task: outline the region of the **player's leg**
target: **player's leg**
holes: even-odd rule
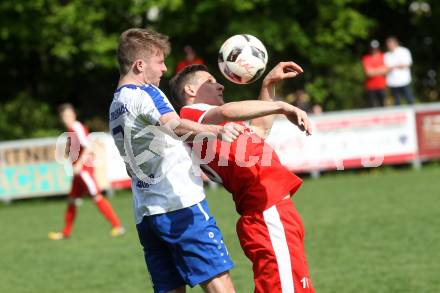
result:
[[[231,293],[235,292],[235,289],[233,285],[232,280],[229,273],[225,272],[204,283],[200,284],[204,291],[210,293],[220,293],[227,292],[227,293],[231,292]]]
[[[151,221],[152,216],[145,216],[142,221],[142,222],[136,225],[141,245],[143,246],[144,256],[145,260],[155,292],[160,292],[185,293],[185,282],[180,276],[180,274],[177,270],[171,253],[167,243],[164,242],[157,236],[152,228]]]
[[[251,214],[242,216],[237,223],[237,232],[242,249],[251,262],[254,276],[255,293],[276,292],[282,292],[281,280],[276,255],[270,239],[269,232],[262,213],[253,213]]]
[[[235,292],[231,279],[228,272],[233,266],[232,261],[229,256],[220,231],[210,213],[205,200],[190,207],[160,215],[152,216],[154,220],[154,228],[156,233],[161,239],[167,243],[173,256],[174,263],[180,275],[185,282],[192,287],[200,284],[206,292]]]
[[[288,204],[292,204],[289,199],[272,207],[261,213],[243,216],[237,224],[237,230],[242,248],[253,264],[255,288],[255,292],[261,293],[266,292],[313,292],[306,264],[302,242],[303,236],[303,228],[299,218],[294,218],[292,213],[287,213],[283,210],[289,210],[293,208],[293,204],[289,208]],[[284,202],[287,201],[287,209]]]
[[[63,230],[60,232],[49,232],[48,237],[52,240],[60,240],[64,239],[69,238],[72,230],[73,225],[76,215],[76,206],[74,202],[74,198],[73,200],[72,198],[73,202],[68,202],[68,203],[65,214],[65,222]]]
[[[284,232],[288,246],[289,251],[294,284],[295,288],[295,292],[314,292],[308,268],[304,246],[304,226],[301,218],[292,201],[290,200],[284,200],[277,204],[276,206],[279,217],[284,229]]]
[[[124,234],[125,230],[122,226],[120,221],[118,217],[114,211],[110,203],[101,193],[96,181],[93,176],[92,172],[84,170],[80,172],[81,179],[87,190],[87,193],[91,195],[98,209],[101,213],[112,226],[111,235],[114,236],[119,236]]]
[[[167,291],[167,293],[185,293],[186,291],[186,286],[182,286],[182,287],[176,289],[170,290],[172,291]]]
[[[76,217],[76,208],[75,199],[73,198],[69,198],[68,201],[68,203],[65,215],[65,225],[63,229],[63,234],[66,238],[70,236],[73,226],[74,221]]]
[[[64,221],[64,226],[61,232],[49,232],[48,237],[52,240],[61,240],[70,237],[74,222],[77,213],[75,199],[80,196],[82,187],[81,183],[81,179],[78,175],[74,175],[72,182],[72,187],[67,199],[67,207],[65,212]]]
[[[114,211],[109,201],[100,193],[99,193],[95,195],[92,195],[94,201],[97,207],[101,213],[111,225],[113,228],[117,228],[121,227],[121,223],[118,217]]]

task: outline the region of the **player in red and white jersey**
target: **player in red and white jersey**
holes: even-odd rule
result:
[[[104,198],[94,177],[94,173],[91,142],[88,136],[88,130],[83,124],[76,120],[76,114],[74,108],[71,104],[62,104],[59,108],[60,117],[64,125],[68,131],[68,137],[66,147],[66,154],[72,162],[73,176],[71,191],[68,196],[68,203],[65,215],[65,224],[62,232],[50,232],[48,236],[50,240],[59,240],[67,238],[70,236],[76,215],[76,210],[75,199],[84,195],[91,195],[98,209],[111,225],[112,227],[110,235],[116,237],[124,234],[125,230],[122,226],[120,221],[109,202]]]
[[[253,264],[255,292],[314,292],[311,284],[304,251],[304,228],[301,219],[290,198],[301,185],[302,180],[283,166],[274,150],[263,140],[273,123],[273,114],[283,114],[293,123],[308,134],[312,133],[310,124],[305,112],[287,103],[273,101],[275,83],[283,79],[294,77],[303,72],[301,67],[292,62],[281,62],[265,77],[260,94],[260,101],[243,101],[224,104],[223,97],[223,86],[217,82],[204,66],[200,65],[189,66],[174,77],[170,84],[173,98],[182,118],[208,124],[224,124],[228,121],[245,125],[242,121],[250,120],[250,126],[246,126],[244,133],[231,143],[217,141],[216,143],[201,142],[193,144],[193,151],[200,160],[201,167],[210,178],[223,184],[226,189],[232,193],[237,211],[241,216],[237,224],[237,231],[242,248]]]

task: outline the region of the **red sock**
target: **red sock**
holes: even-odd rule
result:
[[[65,215],[65,225],[63,231],[63,233],[65,237],[69,237],[70,236],[73,224],[76,214],[76,208],[75,204],[68,204]]]
[[[111,224],[114,227],[120,227],[121,225],[120,221],[114,211],[110,203],[101,195],[97,195],[95,201],[96,205],[100,211],[104,216]]]

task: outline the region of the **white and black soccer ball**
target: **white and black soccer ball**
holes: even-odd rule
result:
[[[248,34],[243,34],[239,35],[235,35],[226,40],[221,47],[219,52],[218,61],[219,68],[222,74],[230,81],[239,84],[245,84],[254,82],[262,75],[265,70],[268,59],[266,48],[258,38]]]

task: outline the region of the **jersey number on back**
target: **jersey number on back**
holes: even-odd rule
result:
[[[119,133],[121,133],[123,138],[124,138],[124,130],[122,126],[120,125],[115,127],[112,129],[112,133],[114,137],[115,136]]]

